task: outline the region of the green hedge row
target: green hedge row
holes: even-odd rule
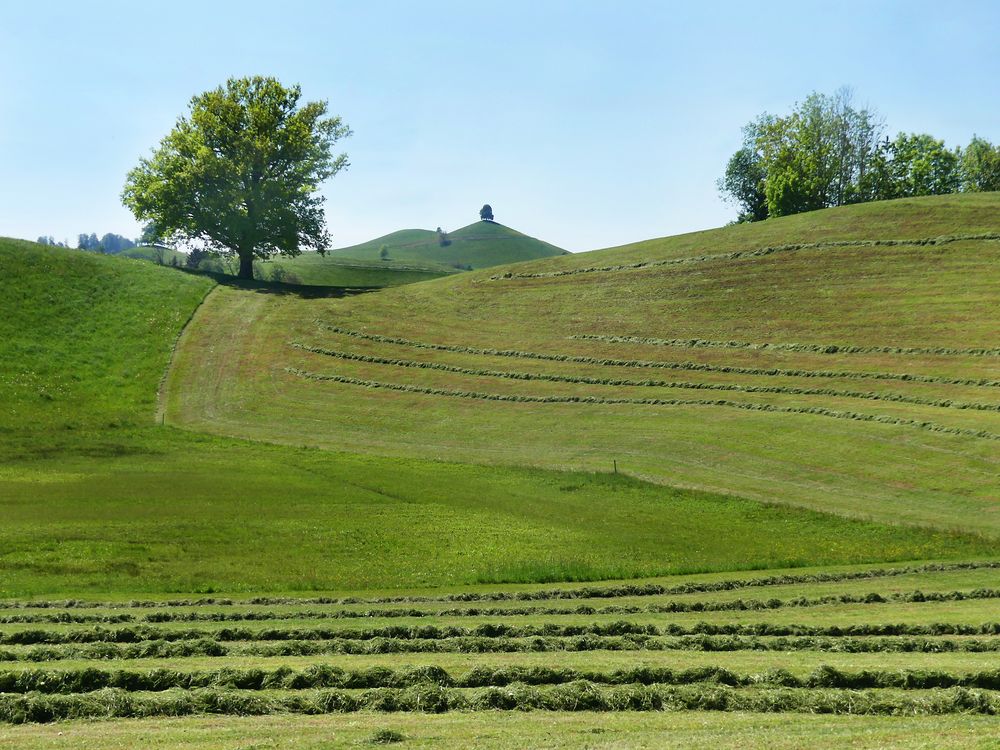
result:
[[[569,337],[573,339],[598,341],[610,343],[621,343],[688,348],[710,348],[766,350],[832,354],[878,353],[883,354],[927,355],[996,356],[1000,356],[1000,348],[907,347],[891,346],[870,346],[827,344],[775,343],[758,343],[738,341],[720,341],[697,339],[663,339],[624,335],[594,334],[577,334]]]
[[[101,643],[42,646],[0,650],[0,662],[51,662],[72,659],[114,661],[136,659],[247,656],[257,657],[457,653],[465,654],[612,651],[690,651],[713,652],[748,651],[859,653],[950,653],[955,652],[1000,653],[1000,638],[899,637],[895,636],[876,637],[782,636],[778,637],[697,635],[674,637],[585,635],[569,637],[499,638],[468,637],[422,640],[385,638],[366,640],[339,639],[235,643],[226,644],[210,639],[174,642],[159,640],[133,644]]]
[[[818,378],[888,380],[968,386],[1000,387],[1000,380],[981,378],[959,378],[901,373],[854,371],[827,371],[775,368],[763,368],[710,364],[695,362],[671,362],[640,360],[627,360],[586,356],[543,353],[513,350],[502,350],[453,345],[435,344],[355,331],[316,321],[320,327],[334,333],[370,341],[426,349],[458,353],[584,364],[598,366],[714,372],[745,375]]]
[[[458,710],[636,711],[689,711],[792,712],[877,715],[934,715],[960,713],[995,715],[1000,708],[1000,697],[989,691],[962,688],[934,689],[918,693],[877,689],[855,691],[830,688],[756,688],[750,690],[719,685],[634,685],[607,687],[581,680],[555,686],[535,686],[518,683],[503,687],[467,690],[428,684],[406,688],[378,688],[355,692],[340,689],[267,693],[222,689],[172,690],[159,693],[132,693],[117,689],[70,695],[29,694],[0,696],[0,722],[17,724],[88,718],[132,718],[216,714],[248,716],[275,713],[319,714],[361,711],[439,713]]]
[[[772,670],[758,674],[738,674],[717,665],[677,670],[666,667],[639,667],[609,671],[601,671],[541,666],[478,666],[465,673],[453,676],[441,667],[427,666],[405,669],[378,667],[362,670],[346,670],[328,665],[315,665],[302,670],[283,667],[272,669],[255,668],[182,671],[169,669],[137,670],[88,668],[67,670],[42,669],[0,672],[0,693],[21,694],[36,692],[48,694],[73,694],[115,688],[133,692],[146,691],[155,692],[173,689],[224,688],[247,690],[269,690],[401,688],[429,684],[461,688],[504,686],[516,683],[539,685],[563,684],[579,680],[605,685],[656,684],[686,685],[708,682],[736,687],[762,685],[793,687],[859,689],[877,688],[920,689],[963,687],[1000,690],[1000,669],[958,674],[928,670],[885,670],[843,671],[830,666],[821,666],[805,677],[798,677],[785,670]]]
[[[822,606],[832,604],[878,604],[894,602],[941,602],[1000,598],[1000,589],[983,589],[967,591],[924,592],[918,591],[903,592],[829,595],[818,597],[797,597],[789,599],[739,599],[723,601],[679,601],[642,605],[608,605],[600,607],[585,604],[565,607],[455,607],[440,609],[422,609],[403,607],[356,610],[317,610],[273,611],[265,610],[198,612],[155,611],[138,618],[130,614],[41,613],[19,614],[0,616],[0,623],[72,623],[79,624],[132,622],[137,618],[149,623],[176,622],[222,622],[300,620],[445,617],[461,617],[549,615],[594,615],[728,611],[753,611]]]
[[[468,368],[437,363],[387,358],[343,352],[291,341],[289,346],[313,353],[344,360],[399,367],[434,370],[474,376],[529,381],[542,381],[625,387],[654,387],[753,393],[763,393],[797,395],[812,395],[906,403],[936,407],[1000,412],[1000,404],[955,401],[951,399],[937,399],[894,393],[882,393],[844,390],[827,388],[808,388],[792,386],[767,386],[696,382],[687,381],[639,380],[558,375],[545,373],[529,373]],[[323,377],[307,374],[315,380]]]
[[[333,374],[319,374],[288,367],[286,371],[297,376],[317,381],[333,382],[370,388],[437,396],[504,402],[525,403],[615,405],[682,406],[709,406],[775,413],[810,415],[823,417],[912,427],[933,432],[991,440],[1000,440],[1000,434],[982,430],[947,426],[932,422],[885,415],[875,415],[829,409],[822,407],[797,407],[716,399],[609,398],[589,396],[539,396],[463,391],[367,380]]]
[[[255,629],[235,627],[217,629],[173,629],[142,625],[110,629],[99,627],[76,630],[51,630],[37,629],[0,633],[0,645],[48,645],[82,643],[139,643],[143,641],[189,641],[213,639],[219,642],[351,639],[356,640],[395,639],[436,640],[465,637],[474,638],[510,638],[641,635],[648,636],[715,635],[808,636],[965,635],[1000,635],[1000,621],[977,624],[947,623],[861,623],[849,625],[815,625],[760,623],[698,623],[687,625],[672,623],[661,626],[621,620],[607,623],[573,624],[548,623],[542,624],[483,623],[474,626],[394,625],[371,628],[336,628],[320,627]]]
[[[488,277],[490,281],[517,279],[549,278],[603,272],[610,272],[725,260],[762,257],[774,254],[819,249],[847,247],[908,246],[920,247],[942,245],[962,241],[988,241],[1000,239],[1000,234],[992,233],[957,235],[909,240],[864,240],[797,243],[724,253],[649,261],[639,261],[631,263],[587,267],[547,272],[506,272]]]

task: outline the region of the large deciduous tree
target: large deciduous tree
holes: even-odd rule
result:
[[[121,199],[140,221],[153,221],[162,233],[220,253],[239,257],[239,278],[252,279],[254,259],[264,260],[275,254],[296,256],[303,247],[324,251],[329,243],[318,185],[348,165],[347,154],[333,155],[333,145],[351,132],[339,117],[327,117],[327,102],[300,103],[300,87],[285,87],[272,77],[230,79],[225,85],[192,98],[188,117],[181,117],[149,158],[145,158],[129,173]]]
[[[1000,146],[995,146],[986,140],[974,135],[969,145],[964,151],[962,155],[963,189],[972,192],[1000,191]]]

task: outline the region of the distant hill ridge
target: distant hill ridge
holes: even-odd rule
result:
[[[332,256],[365,260],[379,260],[383,248],[387,249],[389,259],[396,261],[418,261],[451,267],[472,268],[483,268],[568,254],[566,250],[522,233],[496,222],[483,220],[451,232],[439,233],[433,230],[415,229],[400,230],[357,245],[331,250]]]

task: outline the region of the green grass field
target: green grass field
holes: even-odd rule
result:
[[[0,274],[18,281],[0,305],[0,731],[0,747],[364,746],[399,731],[405,747],[469,744],[486,747],[990,747],[1000,698],[998,465],[1000,461],[1000,196],[985,194],[864,205],[477,272],[359,294],[266,283],[235,285],[130,260],[0,239]],[[323,281],[328,260],[300,257]]]
[[[331,250],[329,255],[334,258],[345,258],[379,262],[381,248],[388,248],[391,261],[430,263],[447,268],[484,268],[505,264],[565,255],[567,251],[495,222],[480,221],[447,234],[451,244],[441,247],[437,232],[417,229],[402,230],[358,245]]]

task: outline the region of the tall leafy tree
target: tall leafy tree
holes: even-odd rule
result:
[[[763,156],[759,144],[759,140],[762,130],[773,119],[765,114],[743,128],[743,145],[729,160],[724,175],[717,183],[717,187],[726,200],[736,205],[739,210],[737,222],[742,223],[762,220],[768,217],[767,197],[765,191],[765,181],[766,173],[763,163]]]
[[[973,192],[1000,191],[1000,145],[995,146],[985,139],[973,136],[971,142],[963,152],[961,165],[964,190]]]
[[[188,117],[182,117],[149,158],[144,158],[128,175],[122,199],[140,221],[154,222],[162,233],[239,259],[239,278],[253,279],[253,262],[277,254],[295,256],[306,246],[324,252],[329,242],[322,206],[324,199],[318,193],[319,184],[349,165],[346,154],[333,155],[333,144],[351,133],[340,117],[327,117],[327,102],[300,103],[300,86],[285,87],[272,77],[230,78],[225,85],[192,98]]]
[[[943,141],[926,134],[913,134],[899,133],[891,144],[891,170],[893,186],[893,197],[904,197],[947,194],[958,192],[962,182],[960,150],[948,150]]]

